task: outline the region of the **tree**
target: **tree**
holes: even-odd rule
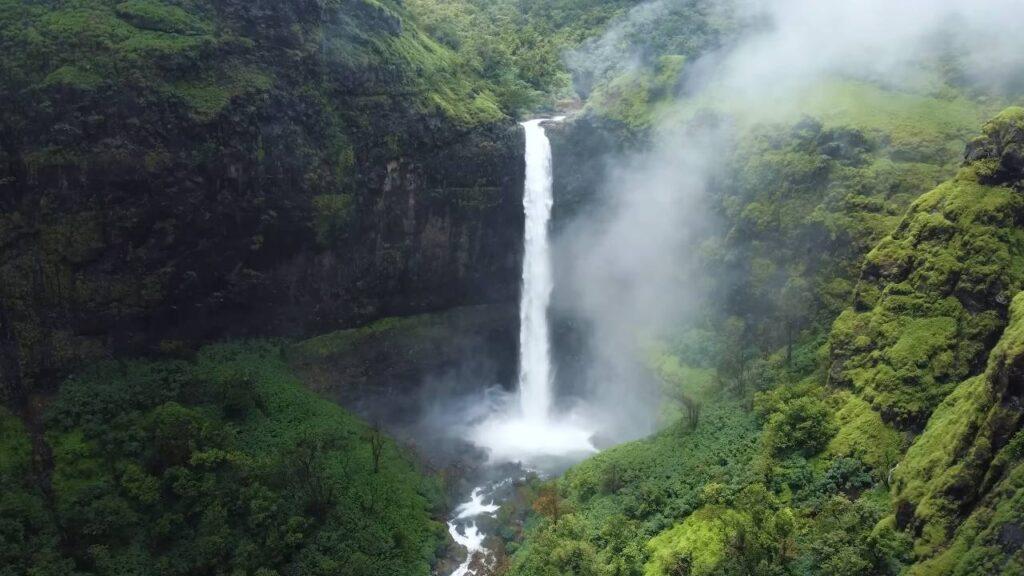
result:
[[[769,418],[766,428],[769,443],[776,454],[798,452],[806,456],[811,456],[822,451],[837,431],[833,416],[825,402],[813,396],[803,396],[783,402]]]
[[[335,503],[337,497],[336,488],[327,472],[324,458],[325,444],[324,439],[316,435],[309,435],[298,442],[291,454],[291,464],[289,468],[292,472],[296,484],[299,491],[304,497],[307,509],[316,516],[322,518]]]
[[[792,361],[792,351],[795,334],[801,329],[811,307],[811,294],[806,280],[798,276],[794,276],[789,278],[785,285],[780,292],[778,305],[782,318],[785,331],[786,345],[786,367],[790,366]]]
[[[533,510],[542,516],[552,519],[554,523],[557,523],[563,512],[563,505],[558,490],[557,485],[553,483],[543,485],[539,490],[538,494],[532,505]]]
[[[379,473],[381,460],[385,443],[385,436],[376,424],[367,429],[364,434],[364,438],[370,446],[374,474]]]
[[[686,414],[687,425],[691,430],[695,430],[699,424],[699,420],[702,404],[692,397],[677,387],[670,389],[669,395],[675,400],[681,404]]]
[[[743,319],[734,316],[727,319],[722,328],[718,349],[718,360],[716,368],[717,374],[724,387],[733,388],[738,394],[743,394],[746,388],[746,381],[749,361],[747,327]]]

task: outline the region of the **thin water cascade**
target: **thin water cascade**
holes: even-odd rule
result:
[[[450,576],[475,576],[476,572],[470,567],[476,564],[482,564],[489,567],[489,563],[494,561],[491,554],[483,545],[485,536],[479,529],[476,522],[476,518],[482,515],[494,516],[500,507],[493,502],[484,504],[483,488],[478,487],[473,490],[469,501],[461,504],[456,508],[454,516],[448,523],[449,533],[454,541],[466,550],[466,557]]]
[[[525,155],[526,165],[523,203],[525,216],[525,223],[520,320],[519,400],[523,418],[528,421],[543,422],[548,418],[551,402],[551,390],[553,382],[550,353],[550,340],[547,314],[553,284],[548,229],[553,204],[551,146],[539,119],[523,123],[525,134]]]

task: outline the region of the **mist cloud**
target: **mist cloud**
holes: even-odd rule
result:
[[[743,11],[761,15],[768,25],[739,43],[726,57],[717,79],[726,89],[750,91],[767,88],[775,90],[802,90],[827,76],[840,76],[884,83],[895,87],[918,88],[951,65],[958,65],[970,82],[997,85],[1018,74],[1024,64],[1024,37],[1019,32],[1019,20],[1024,3],[1019,0],[984,0],[973,2],[956,2],[949,0],[907,0],[900,2],[881,0],[861,0],[857,2],[823,2],[811,0],[749,0],[743,4]]]
[[[643,153],[610,161],[598,207],[565,227],[556,238],[557,308],[588,326],[591,363],[587,376],[596,410],[622,415],[617,430],[638,434],[652,419],[644,416],[653,383],[640,364],[637,339],[666,330],[700,311],[704,299],[698,242],[714,224],[706,191],[722,169],[719,159],[726,155],[731,137],[727,125],[713,124],[685,131],[676,125],[655,128],[651,144]],[[739,0],[710,17],[736,14],[733,26],[715,42],[719,47],[688,63],[679,92],[691,97],[705,93],[724,94],[758,110],[761,118],[770,119],[780,101],[794,100],[830,77],[874,82],[895,90],[939,91],[946,82],[986,91],[1021,88],[1024,66],[1024,35],[1018,30],[1024,4],[1021,0],[986,0],[968,3],[945,0],[859,0],[855,2],[808,0]],[[634,8],[603,37],[587,43],[566,57],[577,78],[594,79],[642,65],[653,50],[642,33],[668,14],[694,2],[683,0],[656,0]]]

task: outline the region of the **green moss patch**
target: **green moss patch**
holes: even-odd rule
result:
[[[860,311],[845,311],[834,324],[830,341],[836,383],[848,383],[888,419],[905,425],[923,422],[942,398],[961,380],[979,371],[986,347],[1001,327],[1009,297],[1024,285],[1024,236],[1014,225],[1024,214],[1024,200],[1008,188],[979,184],[974,167],[966,167],[953,179],[918,199],[895,231],[867,255],[856,297]]]

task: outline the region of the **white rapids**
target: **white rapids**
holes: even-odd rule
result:
[[[459,529],[460,522],[486,514],[493,516],[500,507],[496,503],[485,504],[482,488],[478,487],[473,490],[470,500],[459,505],[455,511],[455,518],[448,522],[449,533],[455,542],[466,549],[466,559],[452,572],[451,576],[476,576],[476,572],[470,568],[475,559],[486,565],[491,559],[487,549],[483,545],[485,535],[478,528],[475,521],[467,523],[463,522],[463,533]]]

